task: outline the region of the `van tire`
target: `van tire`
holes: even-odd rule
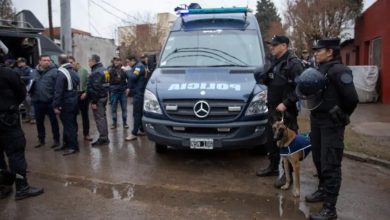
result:
[[[155,144],[155,152],[159,154],[163,154],[167,152],[168,151],[168,147],[165,145],[160,144],[156,143]]]

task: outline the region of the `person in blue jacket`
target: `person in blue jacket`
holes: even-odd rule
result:
[[[130,91],[129,92],[133,94],[133,119],[134,123],[133,125],[133,129],[130,135],[126,139],[127,141],[136,140],[138,135],[143,135],[144,133],[142,126],[143,107],[144,93],[146,86],[147,80],[145,74],[145,67],[135,56],[131,56],[128,59],[130,62],[131,69],[128,72],[128,79]]]
[[[108,99],[108,90],[109,74],[100,61],[100,56],[93,54],[89,59],[89,65],[91,68],[91,74],[88,79],[87,86],[87,96],[91,101],[91,106],[95,120],[97,128],[99,132],[99,138],[93,142],[92,141],[92,146],[104,145],[109,144],[108,131],[107,119],[106,114],[106,107]]]
[[[80,80],[77,74],[73,69],[73,67],[68,61],[68,55],[63,54],[58,57],[60,66],[58,69],[58,74],[56,82],[54,98],[53,103],[54,112],[59,115],[63,125],[63,146],[59,146],[53,150],[58,151],[65,150],[64,156],[72,154],[79,152],[79,146],[77,138],[77,124],[78,102],[78,89],[80,82]]]
[[[19,57],[16,61],[19,72],[21,76],[21,78],[26,86],[29,86],[32,81],[32,77],[33,69],[29,66],[27,64],[27,60],[23,57]],[[35,120],[34,109],[31,102],[31,97],[27,94],[25,101],[24,99],[23,106],[25,107],[26,115],[24,122],[28,122],[31,124],[35,124]]]
[[[45,115],[48,115],[49,117],[52,130],[54,142],[51,147],[54,148],[60,145],[60,135],[58,121],[52,107],[52,102],[53,102],[55,86],[57,75],[57,70],[56,66],[52,62],[50,56],[46,55],[41,55],[39,58],[39,63],[35,69],[32,74],[32,84],[28,90],[31,96],[32,102],[34,107],[39,143],[35,146],[36,148],[41,147],[45,145],[45,128],[44,123]]]

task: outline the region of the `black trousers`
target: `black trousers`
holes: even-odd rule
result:
[[[34,102],[34,106],[35,114],[37,130],[38,130],[38,136],[39,140],[41,143],[45,143],[45,127],[44,125],[45,115],[48,115],[51,125],[54,141],[59,143],[60,136],[59,129],[58,121],[55,114],[52,106],[51,103]]]
[[[86,99],[83,100],[79,99],[79,109],[81,114],[82,120],[83,130],[83,134],[84,136],[88,136],[89,134],[90,125],[89,122],[89,106],[90,102],[87,97]]]
[[[276,140],[274,140],[274,134],[272,130],[272,124],[276,121],[282,120],[281,119],[282,115],[281,113],[276,111],[274,106],[273,110],[270,108],[267,127],[267,141],[266,145],[269,159],[276,170],[280,160],[280,151],[276,144]],[[284,120],[287,127],[296,132],[298,132],[297,113],[293,113],[285,112],[284,115]]]
[[[26,176],[27,163],[25,157],[25,151],[26,141],[25,137],[23,135],[19,136],[15,136],[17,137],[10,136],[4,137],[0,137],[0,154],[3,154],[3,156],[0,156],[0,164],[4,165],[5,163],[6,165],[4,154],[5,153],[8,159],[8,164],[11,172],[15,174],[19,174],[23,176]],[[5,168],[6,170],[6,167],[1,167]]]
[[[79,147],[77,137],[77,112],[75,111],[62,111],[60,115],[60,118],[63,125],[63,137],[64,145],[71,149],[78,150],[79,150]]]
[[[138,131],[144,132],[142,125],[143,107],[143,95],[138,95],[136,94],[133,98],[133,119],[134,121],[132,133],[133,135],[137,135]]]
[[[333,126],[323,127],[314,125],[311,122],[311,131],[310,135],[312,147],[312,153],[313,161],[317,170],[319,181],[319,190],[323,190],[325,192],[326,196],[324,203],[328,208],[335,208],[341,184],[341,163],[343,155],[344,146],[343,142],[344,138],[344,134],[345,126]]]

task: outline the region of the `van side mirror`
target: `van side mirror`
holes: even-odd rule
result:
[[[267,77],[266,71],[263,70],[265,70],[265,66],[261,66],[263,67],[259,67],[255,68],[254,73],[254,77],[256,81],[256,83],[261,84],[263,84],[265,80],[266,75]]]

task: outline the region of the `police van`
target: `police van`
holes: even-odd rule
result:
[[[7,58],[15,60],[19,57],[24,57],[27,61],[29,65],[33,68],[37,65],[39,60],[39,56],[43,54],[50,56],[53,61],[57,63],[57,58],[59,54],[63,53],[62,49],[61,49],[51,40],[45,36],[41,34],[44,30],[44,27],[31,11],[24,10],[16,14],[15,19],[13,20],[0,19],[0,40],[9,48],[9,53]]]
[[[166,152],[168,147],[198,149],[205,149],[252,148],[256,146],[260,146],[266,142],[267,106],[266,107],[267,91],[266,85],[256,84],[254,73],[261,70],[265,63],[264,50],[259,26],[255,17],[248,8],[218,8],[214,9],[196,9],[182,10],[172,28],[161,53],[158,65],[147,85],[144,98],[144,115],[142,120],[147,137],[155,143],[155,150],[159,153]]]

